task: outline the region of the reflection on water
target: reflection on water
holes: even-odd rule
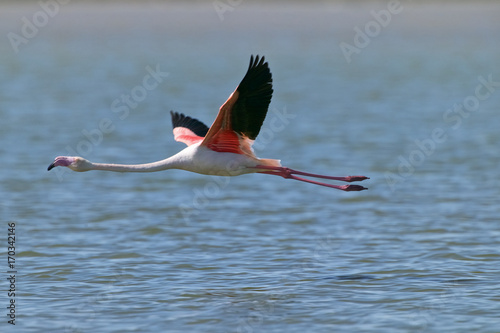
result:
[[[16,52],[6,37],[0,55],[0,114],[5,124],[0,132],[2,221],[16,221],[19,286],[17,324],[23,332],[154,331],[320,332],[369,330],[386,332],[388,326],[398,331],[495,331],[498,325],[499,195],[498,105],[500,100],[499,50],[495,39],[500,8],[495,3],[424,5],[402,3],[403,10],[347,64],[339,43],[354,43],[355,29],[374,19],[369,11],[386,9],[385,4],[335,4],[254,5],[243,2],[220,16],[212,4],[66,4]],[[263,175],[215,178],[175,170],[150,174],[84,173],[45,171],[54,156],[76,153],[96,162],[140,163],[163,159],[184,147],[172,139],[169,110],[181,111],[209,124],[245,72],[250,54],[265,54],[273,74],[275,92],[266,124],[283,112],[289,115],[282,129],[259,137],[255,145],[258,156],[281,159],[284,165],[301,170],[336,175],[363,174],[371,177],[362,193],[346,193]],[[0,32],[22,34],[23,17],[31,20],[41,4],[2,4]],[[144,88],[145,78],[156,70],[164,74],[151,89]]]

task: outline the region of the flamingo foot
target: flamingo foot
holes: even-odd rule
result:
[[[345,185],[340,187],[344,187],[340,190],[347,191],[360,191],[369,189],[360,185]]]
[[[348,176],[343,178],[345,178],[345,180],[343,181],[347,182],[364,181],[362,180],[370,179],[369,177],[363,176]]]
[[[267,170],[269,171],[259,171],[257,172],[262,173],[281,176],[286,179],[292,179],[305,182],[311,183],[317,185],[338,189],[344,191],[360,191],[368,189],[359,185],[341,185],[343,186],[329,184],[315,181],[295,176],[296,175],[301,175],[310,177],[335,180],[347,182],[361,181],[370,178],[365,176],[356,176],[338,177],[315,174],[299,171],[285,167],[263,166],[260,165],[255,168],[260,169]]]

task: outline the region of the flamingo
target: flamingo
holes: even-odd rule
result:
[[[280,160],[258,158],[252,149],[252,145],[260,130],[267,113],[273,92],[271,72],[265,58],[252,55],[247,72],[237,88],[220,108],[217,117],[210,128],[198,120],[177,112],[171,111],[174,139],[179,142],[185,143],[187,147],[171,157],[151,163],[130,165],[121,164],[93,163],[80,156],[59,156],[49,165],[48,170],[58,166],[66,167],[74,171],[81,172],[92,170],[101,170],[119,172],[153,172],[171,169],[180,169],[205,175],[228,176],[235,176],[252,173],[259,173],[280,176],[286,179],[292,179],[346,191],[359,191],[367,189],[359,185],[334,185],[303,178],[298,176],[327,179],[348,182],[361,181],[370,178],[362,176],[335,177],[303,172],[282,166]]]

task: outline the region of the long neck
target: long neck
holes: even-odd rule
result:
[[[90,170],[100,170],[118,172],[153,172],[165,170],[170,169],[178,169],[182,168],[182,162],[174,156],[168,158],[160,161],[150,163],[142,164],[134,164],[130,165],[122,164],[95,163],[91,162]]]

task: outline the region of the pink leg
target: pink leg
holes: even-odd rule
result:
[[[260,165],[255,168],[262,169],[270,171],[259,171],[262,173],[276,175],[280,176],[287,179],[293,179],[318,185],[337,189],[345,191],[360,191],[368,189],[359,185],[345,185],[341,186],[324,183],[306,179],[299,177],[293,175],[296,174],[311,177],[343,181],[347,182],[360,181],[370,178],[363,176],[334,177],[316,174],[302,172],[285,167],[261,166]]]
[[[285,172],[287,173],[301,175],[309,177],[310,177],[335,180],[347,182],[361,181],[370,178],[363,176],[356,176],[338,177],[322,175],[303,172],[288,168],[284,167],[286,168],[282,168],[286,170]]]

